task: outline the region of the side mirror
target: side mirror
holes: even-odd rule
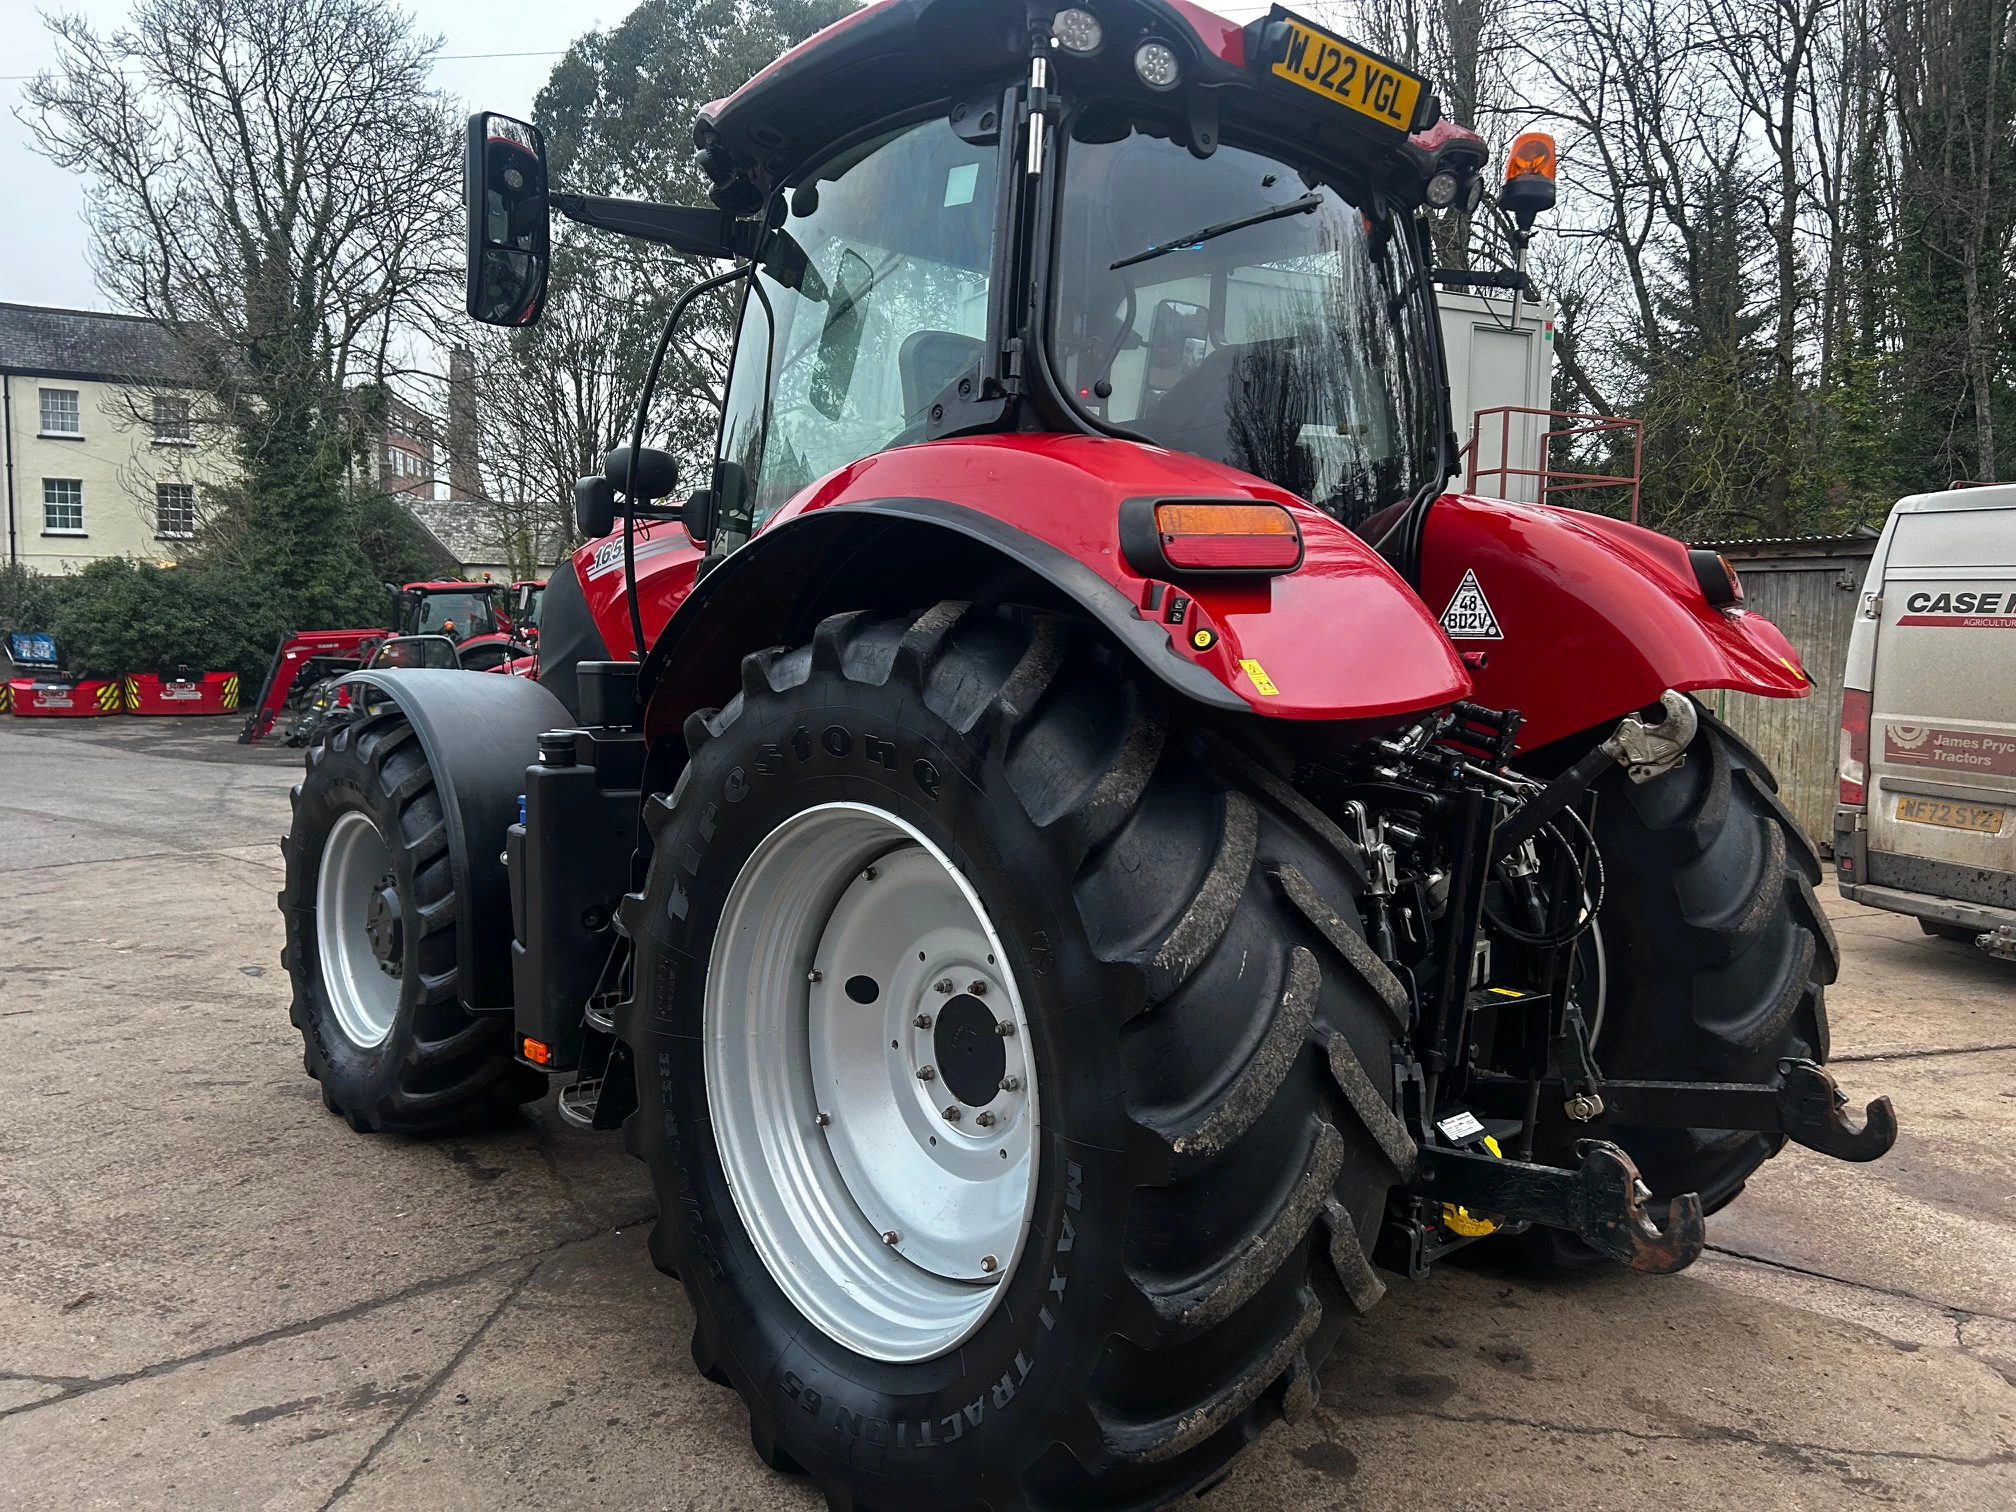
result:
[[[466,307],[468,314],[480,322],[509,327],[527,326],[537,320],[544,300],[550,257],[550,226],[544,137],[535,127],[506,116],[480,112],[470,117],[466,136],[464,197],[467,213],[466,254],[467,258]]]
[[[698,491],[687,499],[682,509],[682,522],[690,540],[696,545],[705,546],[713,532],[716,509],[716,495],[712,489]]]
[[[609,451],[605,457],[605,473],[611,487],[635,502],[644,503],[669,496],[677,486],[678,468],[676,458],[664,451],[648,447],[639,449],[633,478],[631,449],[626,446]]]
[[[575,515],[577,527],[583,537],[591,540],[606,537],[614,529],[615,507],[613,487],[605,475],[579,477],[575,486]]]

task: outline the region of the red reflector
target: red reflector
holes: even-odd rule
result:
[[[1868,691],[1849,688],[1844,690],[1839,735],[1839,802],[1845,806],[1860,807],[1865,804],[1870,731],[1871,696]]]
[[[1273,504],[1189,504],[1167,503],[1156,506],[1155,521],[1163,553],[1172,568],[1203,570],[1280,570],[1296,566],[1303,547],[1296,522],[1286,509]]]

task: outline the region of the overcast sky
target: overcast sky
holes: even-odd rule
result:
[[[0,68],[8,77],[0,78],[0,206],[0,301],[98,309],[110,307],[94,283],[86,255],[83,181],[36,154],[17,115],[24,105],[21,78],[53,64],[54,52],[41,14],[65,10],[81,11],[101,30],[114,29],[127,15],[131,0],[0,0]],[[624,0],[593,0],[587,4],[534,3],[530,0],[415,0],[411,7],[420,30],[445,39],[435,81],[467,109],[490,108],[524,116],[558,56],[575,36],[619,18],[630,8]],[[531,52],[534,56],[472,58],[468,55]]]
[[[21,121],[23,78],[53,64],[54,52],[42,13],[66,10],[82,11],[102,31],[114,29],[127,15],[131,0],[0,0],[0,152],[0,301],[94,309],[110,308],[93,281],[87,255],[83,181],[35,154]],[[586,5],[527,0],[412,0],[418,29],[444,39],[435,81],[467,109],[486,108],[524,116],[555,61],[574,37],[622,18],[633,0],[590,0]],[[1220,0],[1217,11],[1243,20],[1265,9],[1265,0]]]

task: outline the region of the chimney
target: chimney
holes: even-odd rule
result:
[[[456,344],[449,354],[447,444],[450,497],[456,500],[475,500],[483,497],[478,463],[477,420],[474,366],[470,348]]]

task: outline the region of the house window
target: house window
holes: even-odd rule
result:
[[[192,441],[191,405],[186,398],[156,396],[153,401],[153,439],[158,444],[186,444]]]
[[[82,480],[44,478],[44,533],[83,534]]]
[[[187,483],[158,483],[156,487],[157,501],[157,537],[187,537],[194,535],[195,523],[194,485]]]
[[[42,388],[40,392],[40,431],[42,435],[81,436],[81,411],[79,390]]]

